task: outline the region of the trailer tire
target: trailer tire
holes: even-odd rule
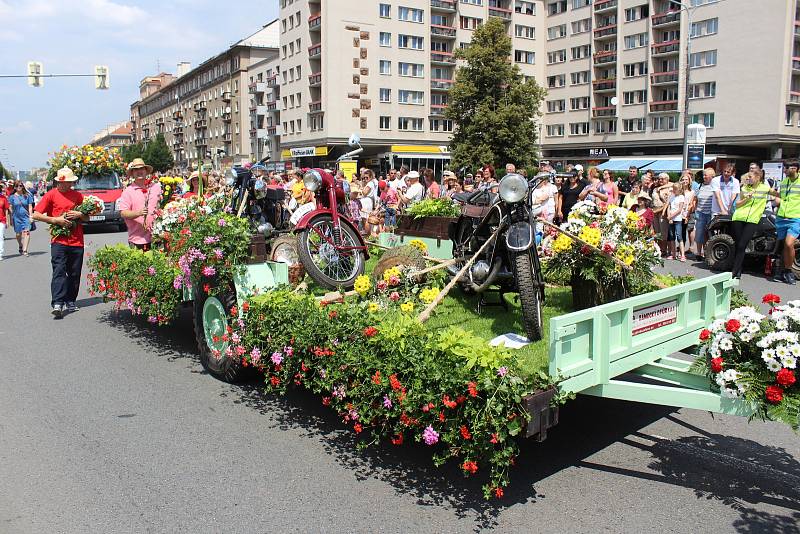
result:
[[[226,340],[228,335],[227,328],[231,322],[230,310],[237,305],[236,294],[233,288],[227,288],[212,296],[205,293],[200,287],[196,287],[193,302],[194,319],[193,319],[195,335],[200,355],[201,364],[210,374],[223,381],[233,383],[240,379],[243,370],[240,357],[236,355],[226,356],[225,351],[233,345],[228,341],[223,340],[223,335]]]

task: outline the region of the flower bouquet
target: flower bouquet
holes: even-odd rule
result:
[[[797,382],[796,371],[797,361],[800,356],[800,301],[796,300],[780,306],[780,296],[769,294],[764,296],[763,303],[771,305],[768,317],[749,306],[733,309],[725,319],[716,320],[700,334],[700,354],[693,366],[693,370],[707,375],[712,380],[712,388],[717,389],[724,397],[749,401],[756,407],[756,416],[785,423],[797,430],[800,425],[800,386]]]
[[[599,211],[593,202],[581,201],[575,205],[561,228],[633,268],[625,273],[622,268],[606,256],[594,253],[592,249],[553,229],[547,231],[542,243],[542,259],[545,269],[561,280],[571,279],[573,291],[573,304],[576,309],[584,309],[639,293],[642,288],[649,286],[653,276],[653,267],[661,262],[660,253],[647,223],[635,213],[616,206],[603,206]]]
[[[93,195],[86,195],[81,203],[74,208],[75,210],[80,212],[85,215],[90,216],[95,215],[102,212],[104,208],[104,204],[101,199]],[[50,234],[52,238],[65,237],[70,236],[75,227],[75,223],[71,222],[70,226],[64,227],[53,224],[50,225]]]
[[[58,169],[68,167],[79,177],[92,174],[104,174],[114,172],[122,174],[124,170],[124,163],[117,149],[89,145],[68,147],[64,144],[59,151],[53,155],[49,162],[50,168],[48,175],[48,180],[52,180],[56,175]]]
[[[163,209],[166,205],[173,201],[173,197],[178,191],[178,186],[183,183],[183,179],[180,177],[175,177],[163,176],[158,179],[161,185],[161,192],[162,194],[159,207]]]

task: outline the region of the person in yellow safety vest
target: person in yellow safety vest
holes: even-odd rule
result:
[[[783,249],[783,269],[775,268],[773,281],[781,281],[791,285],[796,285],[796,278],[792,270],[795,260],[795,252],[794,245],[800,233],[800,180],[798,180],[798,162],[792,162],[787,165],[786,176],[780,184],[779,190],[773,190],[769,193],[775,198],[774,202],[778,205],[776,221],[777,237],[779,241],[785,239]]]
[[[741,278],[742,269],[747,247],[757,229],[770,195],[771,188],[763,183],[764,171],[757,168],[742,177],[743,185],[739,194],[735,201],[736,208],[731,218],[731,225],[736,247],[732,272],[734,278]]]

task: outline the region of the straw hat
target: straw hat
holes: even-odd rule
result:
[[[78,177],[76,177],[71,169],[67,167],[65,167],[58,170],[55,178],[55,182],[74,182],[78,180]]]
[[[188,179],[191,181],[192,179],[199,178],[199,171],[195,170],[190,175]]]
[[[637,195],[637,199],[644,199],[649,201],[653,201],[652,200],[650,196],[647,192],[643,191],[642,191]]]
[[[130,175],[133,170],[144,168],[147,172],[149,174],[153,172],[153,168],[145,163],[142,158],[136,158],[130,162],[127,167],[126,171],[126,175]]]

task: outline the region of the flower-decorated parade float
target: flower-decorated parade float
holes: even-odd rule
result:
[[[580,204],[561,227],[547,226],[537,252],[544,272],[543,339],[531,343],[509,343],[523,329],[520,306],[513,291],[503,295],[504,306],[477,310],[477,296],[459,287],[457,277],[468,271],[472,260],[431,256],[430,242],[407,235],[397,247],[387,247],[392,236],[381,236],[381,245],[370,243],[366,261],[350,283],[332,291],[310,279],[289,281],[288,262],[268,261],[255,236],[270,230],[253,217],[245,195],[232,177],[224,192],[167,202],[153,225],[155,248],[147,253],[121,246],[101,248],[90,260],[89,288],[121,309],[159,326],[173,322],[183,301],[192,301],[195,330],[202,364],[214,375],[230,382],[253,370],[263,375],[268,393],[284,393],[292,388],[304,388],[319,396],[319,401],[336,414],[361,446],[402,446],[413,443],[430,451],[435,463],[455,462],[466,476],[483,476],[485,497],[502,497],[523,436],[543,439],[558,420],[558,407],[577,393],[781,420],[797,426],[793,352],[798,345],[795,306],[776,308],[768,320],[754,310],[729,312],[735,283],[727,273],[689,282],[654,276],[653,269],[660,261],[652,237],[636,217],[615,208],[594,211]],[[355,245],[336,248],[335,217],[326,212],[321,224],[280,236],[301,248],[310,228],[317,243],[315,261],[336,262],[360,249]],[[316,193],[317,208],[336,196],[334,178],[320,168],[305,172],[306,185]],[[674,354],[699,344],[703,346],[695,363]],[[646,382],[626,380],[631,373],[648,378]],[[452,243],[437,243],[437,253]],[[452,266],[464,267],[454,276]]]

